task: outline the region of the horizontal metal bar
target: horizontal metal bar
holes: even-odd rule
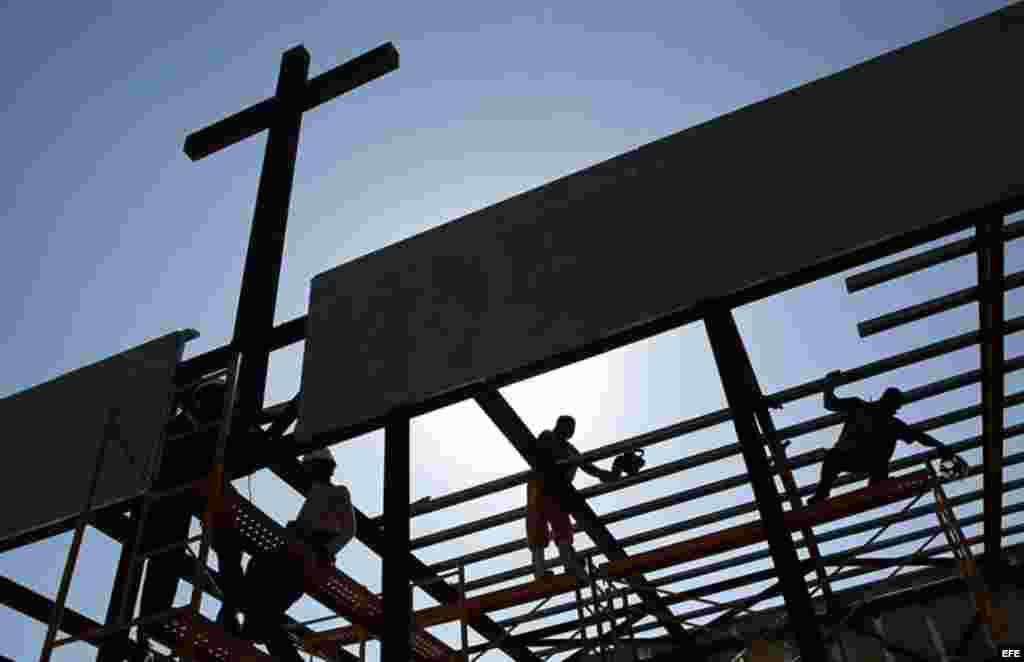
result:
[[[693,589],[666,599],[671,605],[740,588],[775,577],[774,569],[768,568]],[[594,623],[602,619],[625,617],[637,611],[634,606],[615,610],[611,613],[588,617],[580,621],[543,627],[532,631],[525,632],[513,638],[520,643],[528,644],[536,638],[549,636]],[[915,531],[865,547],[861,553],[886,549],[926,538],[940,531],[941,527],[936,527]],[[719,613],[744,604],[750,598],[748,596],[714,606],[700,608],[675,617],[681,621],[692,620]],[[535,617],[518,617],[499,621],[499,625],[507,628],[558,613],[575,610],[575,604],[569,604],[538,611]],[[836,582],[875,572],[874,568],[862,567],[834,574],[830,581]],[[931,557],[950,551],[948,544],[927,550],[924,554]],[[963,519],[962,526],[969,526],[981,521],[981,514]],[[606,597],[614,598],[629,593],[632,589],[617,589],[608,593]],[[654,623],[634,628],[637,633],[659,628],[659,624]],[[1005,510],[1004,515],[1024,510],[1024,504],[1017,504]],[[1006,535],[1015,535],[1024,530],[1024,525],[1007,528]],[[837,592],[838,597],[844,594],[857,595],[859,587],[853,587]],[[486,649],[487,644],[481,644],[469,649],[470,654]],[[670,583],[664,577],[651,582],[658,587]],[[843,551],[824,558],[830,561],[847,553]],[[980,536],[967,541],[972,545],[981,541]],[[809,586],[815,585],[818,581],[810,580]],[[933,510],[927,514],[934,515]]]
[[[858,323],[857,327],[859,336],[864,338],[974,302],[979,300],[979,289],[977,285],[959,291]],[[1001,291],[1005,292],[1024,286],[1024,270],[1008,275],[1003,281],[1003,286]]]
[[[80,641],[96,642],[108,638],[112,635],[129,630],[135,626],[164,621],[181,612],[182,608],[178,607],[147,616],[138,618],[126,624],[109,626],[94,630],[83,632],[78,635],[64,638],[57,640],[53,643],[54,648]]]
[[[700,567],[675,576],[675,582],[730,568],[767,557],[767,551],[762,550],[749,554],[737,556],[725,561]],[[529,565],[466,583],[466,591],[477,590],[527,575],[531,572]],[[816,540],[820,543],[873,528],[875,520],[818,535]],[[938,457],[938,451],[930,450],[925,452],[906,457],[891,463],[891,470],[900,470]],[[708,514],[664,529],[666,535],[672,535],[710,524]],[[975,437],[949,447],[955,452],[979,448],[982,442],[980,437]],[[637,535],[622,538],[623,545],[629,547],[652,539],[646,532]],[[864,478],[846,474],[836,482],[837,487],[863,482]],[[1024,433],[1024,423],[1006,429],[1005,437],[1009,439]],[[1007,465],[1024,461],[1024,453],[1007,457]],[[800,489],[801,495],[811,494],[817,486],[816,482]],[[741,507],[747,511],[754,511],[758,504],[751,502],[727,510]],[[980,465],[970,468],[969,475],[979,475],[982,469]],[[578,552],[582,555],[600,553],[595,547]],[[966,503],[958,498],[950,501],[955,505]],[[797,546],[804,546],[806,542],[800,541]],[[717,515],[723,511],[711,515]]]
[[[683,572],[657,578],[651,584],[662,587],[715,572],[747,564],[753,561],[766,559],[770,556],[764,550]],[[818,543],[845,538],[887,524],[905,522],[934,515],[934,506],[928,505],[915,508],[902,513],[896,513],[886,518],[884,524],[864,528],[864,522],[831,531],[820,539]],[[731,579],[685,592],[688,597],[697,597],[740,588],[767,579],[776,578],[772,567],[743,575],[738,579],[749,578],[749,582]],[[859,548],[855,553],[860,554],[880,551],[926,538],[941,531],[941,527],[937,526],[911,532]],[[544,609],[529,615],[509,618],[498,623],[504,627],[517,626],[561,613],[574,610],[577,605],[573,603]],[[824,556],[822,561],[829,563],[838,562],[849,555],[848,550]],[[1024,511],[1024,504],[1017,504],[1004,509],[1004,516]],[[632,588],[621,588],[611,592],[609,597],[619,597],[632,592]],[[968,526],[981,521],[981,514],[964,519],[961,525]],[[981,490],[960,501],[967,503],[981,500]],[[691,619],[719,611],[714,609],[690,614]],[[1024,488],[1024,480],[1018,480],[1009,491]],[[729,606],[744,605],[750,596],[735,601]],[[830,581],[834,583],[844,576],[838,572]],[[814,578],[810,583],[811,588],[818,583]],[[802,547],[806,544],[801,540],[796,546]],[[868,568],[863,572],[874,572],[874,569]],[[813,568],[808,564],[807,571],[812,572]],[[1014,534],[1007,529],[1007,536]],[[939,550],[946,548],[933,548]]]
[[[976,237],[970,237],[949,244],[901,259],[892,263],[850,276],[846,280],[847,292],[852,293],[902,277],[973,253],[978,246]],[[1005,226],[1003,230],[1004,241],[1008,241],[1024,236],[1024,221],[1018,221]]]
[[[594,615],[575,621],[547,626],[524,632],[514,637],[517,642],[530,646],[534,641],[590,625],[611,618],[624,618],[636,613],[636,606],[614,609],[609,613]],[[738,588],[774,577],[774,570],[770,568],[719,582],[689,591],[684,595],[668,599],[671,603],[676,604],[688,601],[693,598],[711,595]],[[749,596],[707,607],[676,616],[679,621],[692,620],[717,613],[743,605]],[[839,581],[876,571],[869,568],[859,568],[850,571],[838,573],[833,577],[833,581]],[[660,627],[656,622],[640,626],[633,626],[637,634]],[[483,643],[469,648],[468,653],[473,654],[488,649],[491,645]],[[519,619],[508,619],[498,623],[506,627],[524,622],[521,616]],[[857,587],[841,590],[836,597],[853,594]],[[569,609],[561,607],[544,610],[546,612],[575,610],[574,605],[569,605]],[[628,589],[618,589],[609,593],[612,598],[628,592]],[[942,547],[927,551],[929,556],[940,554],[944,551]],[[661,585],[661,580],[656,580],[654,584]],[[929,536],[916,533],[921,538]]]
[[[834,567],[868,566],[875,569],[881,569],[897,567],[956,567],[957,563],[954,558],[930,559],[918,555],[911,557],[900,557],[890,558],[878,557],[839,559],[829,561],[825,566]]]
[[[608,524],[676,505],[689,500],[706,496],[744,485],[747,479],[744,473],[602,515],[601,521]],[[520,550],[526,547],[525,538],[430,565],[436,571],[472,563]],[[908,401],[925,398],[970,383],[971,372],[938,382],[907,392]],[[978,416],[981,407],[975,406],[916,423],[912,427],[925,431]],[[463,535],[484,529],[476,527],[482,522],[492,527],[525,517],[525,508],[518,508],[503,514],[492,516],[476,522],[445,530]],[[837,424],[842,419],[836,415],[829,415],[777,431],[780,438],[790,438]],[[716,450],[698,454],[674,465],[690,468],[738,453],[738,444],[732,444]],[[791,458],[787,463],[792,471],[821,461],[826,451],[820,449]],[[608,492],[613,485],[594,486],[580,491],[586,497]],[[1024,391],[1007,397],[1005,407],[1024,403]],[[1024,367],[1024,356],[1016,362],[1007,362],[1007,372]],[[513,578],[504,573],[494,576],[502,581]],[[433,544],[437,543],[440,532],[433,535]],[[425,536],[416,540],[429,539]],[[490,580],[486,578],[477,582]]]
[[[670,525],[625,537],[621,540],[626,547],[648,542],[711,524],[757,510],[756,503],[752,501],[743,504],[703,515]],[[920,422],[912,426],[925,432],[960,420],[977,417],[981,407],[975,406]],[[527,575],[532,571],[527,565],[467,583],[467,590],[474,590]],[[706,489],[711,490],[708,495],[730,489],[743,484],[743,474],[711,484],[674,494],[676,503],[682,503],[690,499],[695,490]],[[938,450],[929,450],[891,462],[890,471],[898,471],[920,463],[938,458]],[[789,459],[790,468],[796,469],[820,462],[825,452],[818,449]],[[980,447],[983,442],[979,435],[948,446],[955,452],[962,452]],[[837,479],[835,485],[839,487],[862,481],[863,477],[846,474]],[[1006,428],[1004,438],[1010,438],[1024,433],[1024,423]],[[1024,390],[1008,398],[1005,403],[1006,408],[1024,403]],[[817,484],[813,483],[800,488],[799,493],[803,496],[812,494]],[[600,554],[599,550],[592,547],[577,553],[584,556]],[[505,548],[515,544],[516,549],[525,548],[525,542],[521,540],[498,547]],[[634,511],[635,506],[608,514],[610,516]],[[458,558],[458,562],[465,562],[468,555]],[[474,557],[474,561],[483,559]]]
[[[150,559],[170,551],[183,548],[202,539],[202,534],[185,539],[186,540],[170,544],[145,553],[140,555],[140,559]]]
[[[610,458],[620,453],[642,448],[727,422],[731,417],[729,410],[724,409],[582,453],[572,464],[579,464]],[[847,384],[877,376],[915,363],[944,355],[977,344],[981,335],[976,331],[950,338],[860,367],[845,371],[838,384]],[[526,483],[534,472],[526,471],[451,494],[434,498],[429,502],[411,508],[413,516],[437,511]],[[732,444],[680,460],[676,466],[681,470],[740,454],[739,444]],[[674,472],[655,474],[661,468],[653,468],[627,480],[607,485],[596,485],[581,491],[584,496],[594,496],[611,492]],[[780,403],[787,403],[822,392],[824,380],[816,380],[802,385],[784,390],[769,396]],[[471,534],[484,529],[470,528],[476,523],[470,523],[413,539],[414,549],[442,542],[450,538],[438,539],[443,533],[465,530]],[[1011,334],[1024,330],[1024,316],[1008,320],[1004,325],[1004,333]],[[494,526],[514,521],[524,515],[494,515]]]
[[[301,113],[310,110],[330,99],[345,93],[398,68],[399,54],[390,42],[357,57],[303,83],[295,98],[289,99],[269,98],[188,135],[184,147],[185,154],[194,162],[267,129],[284,105],[297,107]]]

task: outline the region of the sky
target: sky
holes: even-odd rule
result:
[[[311,112],[304,119],[276,317],[279,323],[306,313],[310,279],[324,270],[656,139],[826,75],[997,9],[1002,2],[733,2],[562,4],[556,10],[531,0],[510,4],[476,3],[61,3],[43,0],[0,8],[0,35],[10,55],[0,60],[0,111],[7,131],[0,199],[9,239],[0,245],[1,398],[177,329],[200,330],[185,356],[222,346],[232,331],[265,134],[195,163],[181,152],[185,135],[273,94],[280,54],[301,42],[312,53],[311,77],[390,40],[401,52],[400,70]],[[847,294],[842,274],[742,308],[736,315],[764,389],[769,392],[819,378],[831,369],[850,368],[977,328],[977,306],[970,305],[866,339],[858,338],[855,323],[974,284],[976,265],[971,256],[863,292]],[[584,451],[724,407],[725,402],[702,326],[692,325],[504,389],[506,397],[536,434],[565,412],[578,419],[575,444]],[[527,466],[473,403],[461,403],[412,421],[412,498],[438,496],[523,470]],[[371,516],[381,513],[382,433],[372,433],[335,447],[340,480],[351,487],[355,504]],[[69,599],[72,608],[101,620],[114,570],[116,544],[90,530]],[[70,539],[68,534],[0,555],[0,574],[54,597]],[[739,457],[589,500],[599,515],[743,471]],[[978,367],[978,350],[971,348],[841,390],[871,398],[891,383],[908,389]],[[750,500],[748,485],[609,526],[620,537]],[[414,538],[523,504],[522,487],[413,519]],[[0,606],[0,653],[21,661],[38,655],[45,627]],[[301,502],[297,494],[264,472],[237,486],[280,522],[291,518]],[[428,564],[519,538],[521,521],[416,551]],[[731,426],[720,426],[650,448],[648,467],[736,441]],[[267,396],[271,404],[291,397],[298,388],[302,343],[273,354]],[[910,423],[979,401],[974,385],[913,404],[902,412]],[[341,569],[378,591],[380,561],[355,542],[338,557]],[[806,398],[778,413],[779,428],[824,413],[819,398]],[[527,563],[523,552],[468,566],[470,580]],[[836,428],[793,439],[791,455],[831,444]],[[951,442],[980,433],[977,419],[935,430],[937,438]],[[1017,242],[1007,245],[1007,273],[1020,269],[1024,254]],[[92,648],[70,645],[53,659],[92,659]],[[312,619],[324,610],[304,599],[291,614]],[[1007,293],[1007,319],[1021,313],[1021,295]],[[704,528],[630,549],[638,551],[703,532]],[[980,488],[974,478],[949,487],[952,494]],[[816,481],[815,468],[795,472],[800,485]],[[827,554],[865,538],[822,545]],[[436,634],[456,644],[458,630],[439,628]],[[46,467],[20,467],[46,483]],[[1009,337],[1006,356],[1014,357],[1019,338]],[[893,555],[914,551],[912,545],[885,551]]]

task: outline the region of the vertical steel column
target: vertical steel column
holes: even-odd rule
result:
[[[705,319],[707,332],[723,386],[763,523],[766,528],[771,555],[781,583],[790,621],[793,625],[804,662],[824,662],[828,656],[812,606],[803,571],[791,535],[784,525],[781,501],[770,472],[762,438],[758,431],[755,420],[755,396],[744,376],[741,352],[746,352],[730,309],[718,308],[709,311]]]
[[[985,221],[977,226],[978,242],[977,265],[978,269],[979,318],[981,337],[981,369],[983,458],[984,474],[984,532],[986,565],[992,568],[999,568],[1001,555],[1004,439],[1003,435],[1005,382],[1004,371],[1005,355],[1004,336],[1002,330],[1004,322],[1004,261],[1003,218],[999,215]],[[994,581],[1001,573],[991,572]]]
[[[410,466],[409,430],[410,422],[407,416],[395,415],[387,424],[385,429],[384,504],[384,534],[389,552],[383,559],[383,600],[385,611],[385,629],[394,635],[381,639],[381,662],[409,662],[412,658],[412,602],[409,588],[412,576],[409,560],[410,554]]]
[[[109,627],[119,625],[119,606],[123,600],[134,606],[138,596],[141,583],[141,573],[134,572],[135,564],[132,555],[132,548],[128,541],[129,537],[133,538],[135,529],[139,526],[139,519],[141,512],[140,504],[136,503],[131,510],[131,527],[129,535],[123,540],[114,582],[106,613],[105,626]],[[100,645],[96,662],[119,662],[126,659],[124,652],[130,643],[127,633],[115,637],[113,641],[105,641]]]
[[[270,124],[256,199],[254,215],[244,267],[233,342],[242,353],[238,398],[246,429],[262,410],[269,363],[268,336],[273,328],[279,282],[303,110],[300,97],[306,85],[310,61],[309,51],[300,46],[283,53],[275,96],[277,115]]]

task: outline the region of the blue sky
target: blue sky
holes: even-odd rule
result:
[[[990,12],[1002,2],[802,3],[798,6],[744,2],[642,3],[548,7],[528,0],[508,6],[448,3],[350,6],[340,3],[60,3],[44,0],[0,9],[0,32],[10,55],[2,60],[4,125],[8,127],[0,198],[9,238],[0,244],[2,397],[176,329],[192,327],[202,332],[190,354],[221,346],[231,335],[264,138],[252,139],[195,164],[180,151],[186,134],[272,94],[281,52],[301,42],[312,53],[311,76],[391,40],[403,55],[400,70],[305,116],[277,314],[281,322],[305,313],[310,277],[333,266],[606,158]],[[973,329],[978,315],[972,305],[865,340],[856,338],[856,322],[973,284],[976,266],[970,257],[865,292],[847,295],[840,276],[743,308],[737,315],[765,390],[783,388]],[[701,326],[694,325],[506,389],[505,394],[536,433],[565,411],[577,414],[577,446],[585,450],[720,408],[725,403]],[[436,496],[525,469],[525,465],[474,405],[465,402],[413,422],[413,498]],[[372,515],[381,511],[382,438],[377,432],[336,449],[340,479],[351,485],[357,506]],[[0,573],[50,596],[55,595],[68,535],[0,555]],[[69,602],[78,611],[101,618],[117,546],[91,531]],[[592,500],[599,514],[742,471],[736,458]],[[885,384],[913,387],[978,367],[976,348],[845,389],[871,397]],[[413,537],[522,504],[522,488],[414,519]],[[715,510],[751,497],[747,486],[610,527],[619,536]],[[38,655],[44,627],[0,606],[0,653],[19,660]],[[661,444],[648,452],[649,467],[736,440],[730,427],[723,426]],[[521,537],[522,524],[515,523],[422,551],[427,563]],[[263,473],[251,480],[255,501],[279,520],[290,518],[300,502],[291,490]],[[298,385],[301,344],[274,354],[268,394],[271,403],[292,396]],[[905,418],[911,422],[978,401],[976,386],[908,406]],[[355,543],[340,557],[341,568],[377,590],[380,562]],[[780,426],[822,414],[819,399],[789,405],[778,417]],[[511,555],[469,568],[473,579],[525,563],[526,555]],[[833,442],[835,429],[795,439],[791,451],[802,452]],[[935,431],[944,442],[978,434],[975,420]],[[55,659],[91,659],[91,648],[69,647]],[[1021,268],[1020,246],[1009,245],[1007,272]],[[1020,313],[1021,296],[1009,293],[1007,318]],[[318,608],[302,603],[294,614],[315,617]],[[796,473],[801,484],[816,480],[816,469]]]

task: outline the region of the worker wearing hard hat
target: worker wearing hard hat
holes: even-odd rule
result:
[[[301,662],[301,658],[296,651],[287,633],[282,627],[282,616],[304,593],[304,566],[301,558],[296,557],[286,545],[274,551],[252,558],[246,571],[245,581],[249,596],[243,635],[249,639],[265,642],[271,655],[286,662]],[[297,540],[311,550],[316,562],[333,565],[336,554],[352,540],[355,534],[355,515],[349,491],[345,486],[332,484],[331,480],[337,466],[331,451],[324,449],[311,452],[302,458],[302,464],[312,481],[312,486],[295,520],[288,524],[287,529]]]

